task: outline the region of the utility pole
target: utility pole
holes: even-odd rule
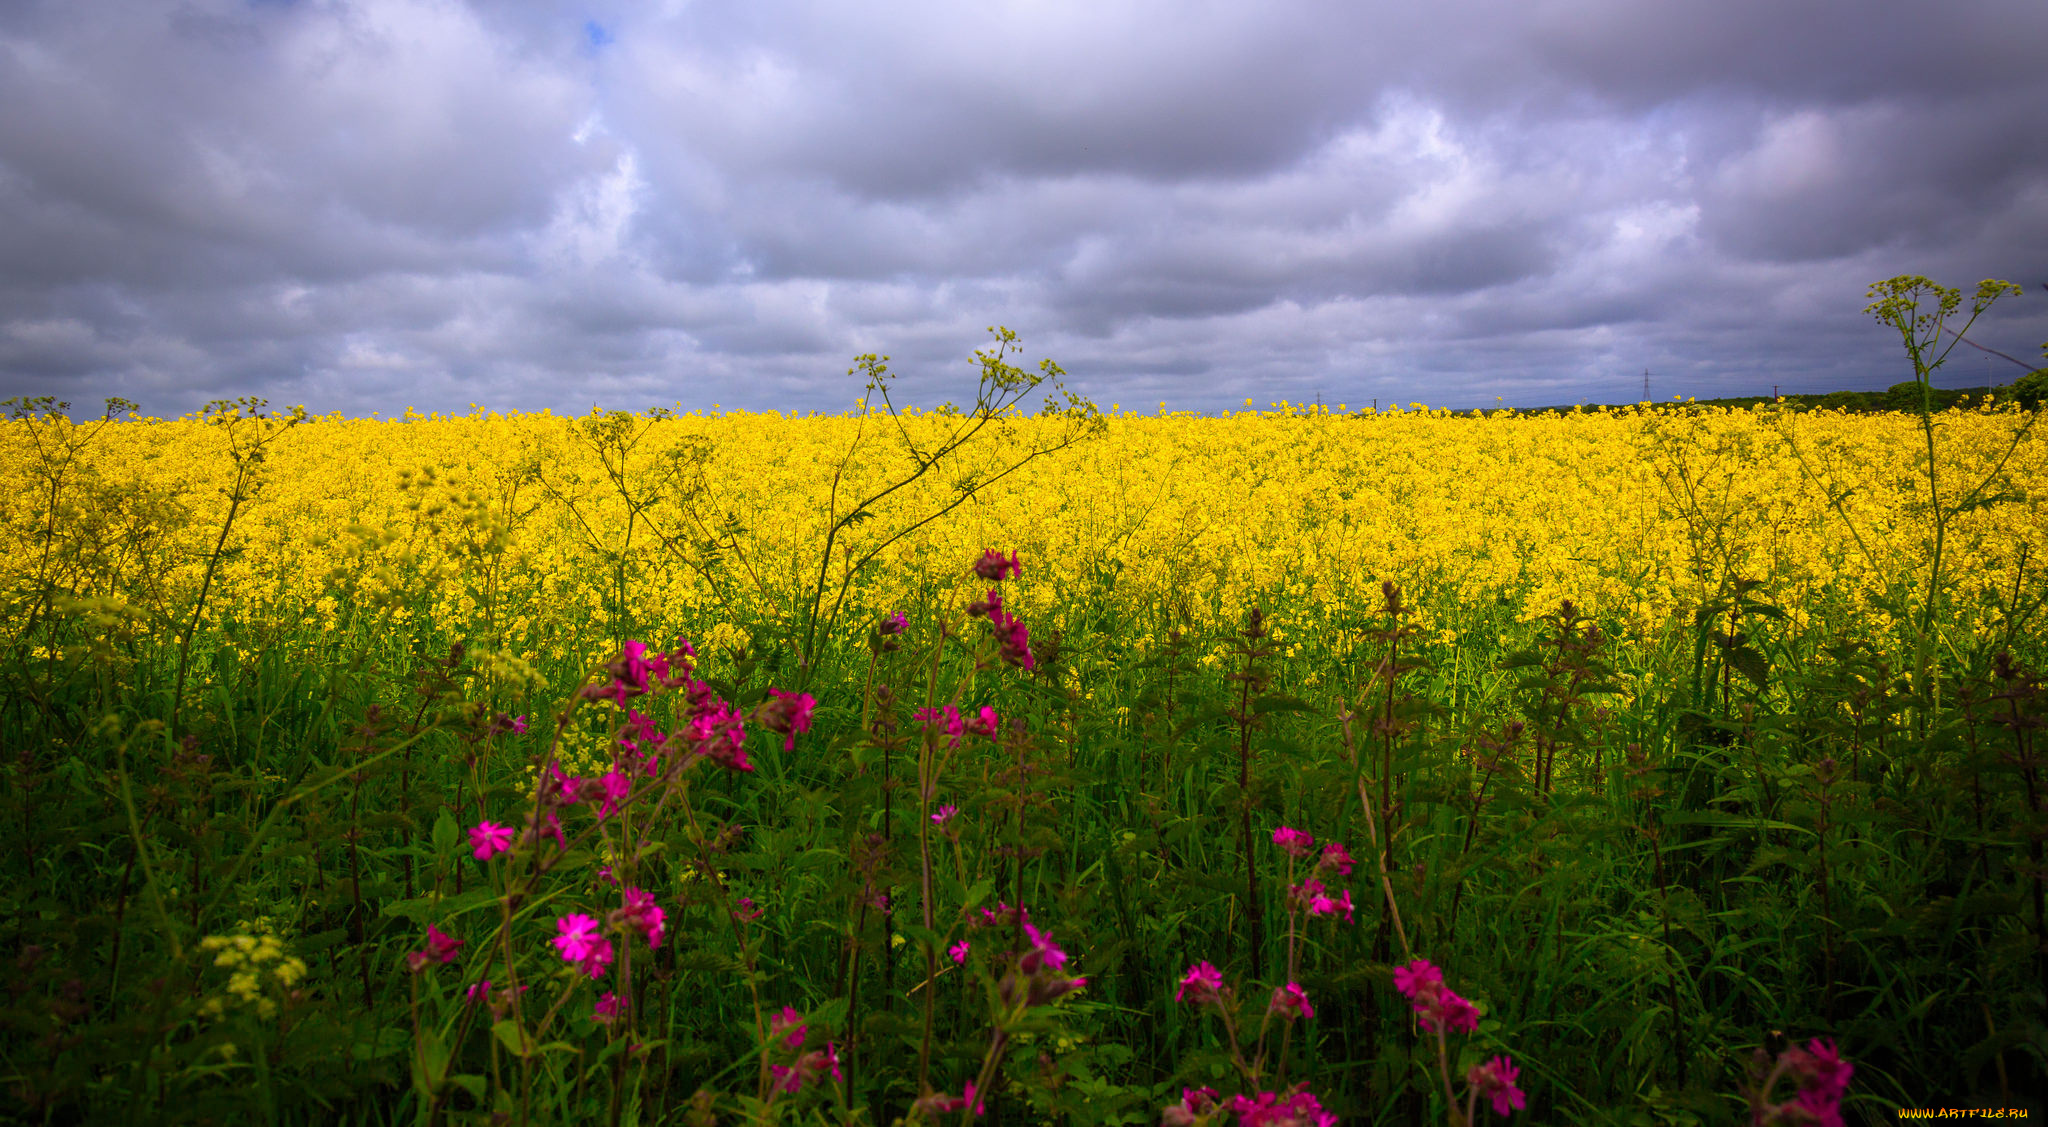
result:
[[[1650,397],[1649,371],[1646,367],[1643,374],[1643,389],[1642,398],[1646,403]]]
[[[1774,400],[1780,397],[1779,392],[1779,385],[1774,383],[1773,388],[1773,396]]]

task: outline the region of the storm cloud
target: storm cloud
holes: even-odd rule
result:
[[[247,393],[328,413],[652,407],[845,411],[859,394],[853,357],[886,352],[912,403],[969,399],[988,325],[1006,325],[1104,407],[1217,411],[1249,399],[1474,406],[1634,401],[1648,369],[1653,398],[1877,388],[1910,376],[1895,338],[1861,312],[1870,281],[1909,272],[1966,287],[1992,276],[2029,286],[1977,323],[1972,340],[2029,359],[2048,334],[2048,9],[2036,0],[1667,4],[1612,0],[1412,5],[1042,2],[458,3],[451,0],[21,0],[0,8],[0,394],[129,398],[164,416]],[[2007,382],[2022,369],[1963,349],[1937,383]]]

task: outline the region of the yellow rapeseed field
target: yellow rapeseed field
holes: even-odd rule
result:
[[[965,564],[988,546],[1020,552],[1027,571],[1012,601],[1038,628],[1061,628],[1085,606],[1118,608],[1119,627],[1139,642],[1169,620],[1231,621],[1255,600],[1334,620],[1371,611],[1383,577],[1413,593],[1429,633],[1447,642],[1470,625],[1458,608],[1490,604],[1525,622],[1570,598],[1645,638],[1736,577],[1754,579],[1796,619],[1823,604],[1856,612],[1885,590],[1925,582],[1932,542],[1920,420],[1911,416],[1672,407],[1474,418],[1421,409],[1345,415],[1290,408],[1217,417],[1110,415],[1105,433],[1033,461],[881,551],[852,592],[840,632],[956,595]],[[831,517],[915,470],[917,455],[973,418],[934,413],[858,416],[414,415],[394,420],[317,418],[298,426],[127,418],[100,429],[46,421],[0,424],[10,598],[49,575],[64,589],[125,599],[139,621],[172,624],[199,586],[233,498],[240,450],[274,430],[249,478],[261,488],[238,507],[209,599],[208,618],[321,632],[342,630],[380,608],[390,629],[488,640],[528,659],[589,659],[609,652],[617,608],[630,608],[633,625],[725,643],[799,615]],[[2013,410],[1952,411],[1938,418],[1937,479],[1947,506],[2009,457],[1982,494],[1993,499],[1952,519],[1943,570],[1956,594],[2012,589],[2023,556],[2037,568],[2048,542],[2038,483],[2048,481],[2048,451]],[[972,443],[844,529],[827,572],[826,610],[848,563],[998,473],[1061,421],[1002,417]],[[48,504],[65,440],[83,443]],[[15,627],[33,608],[17,596],[5,609]]]

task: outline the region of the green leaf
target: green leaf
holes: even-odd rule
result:
[[[443,855],[453,852],[460,838],[460,831],[457,822],[448,811],[443,810],[437,819],[432,831],[432,840],[437,855]]]
[[[436,1032],[424,1031],[420,1034],[416,1052],[413,1057],[413,1074],[415,1086],[423,1096],[431,1099],[445,1083],[449,1056],[448,1046]]]
[[[493,1033],[509,1052],[522,1059],[530,1056],[536,1047],[533,1039],[523,1031],[516,1020],[508,1018],[495,1023],[492,1028]]]
[[[479,1103],[483,1102],[486,1089],[486,1081],[483,1076],[472,1074],[461,1074],[449,1078],[449,1082],[454,1084],[466,1091]]]

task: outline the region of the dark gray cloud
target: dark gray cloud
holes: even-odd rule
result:
[[[2025,358],[2048,336],[2047,7],[2034,0],[1936,6],[1895,2],[1644,4],[1626,0],[1411,5],[1110,3],[461,3],[456,0],[19,0],[0,14],[0,394],[123,395],[167,415],[240,393],[346,412],[653,405],[844,410],[859,391],[845,373],[857,353],[887,353],[914,402],[964,398],[989,324],[1008,325],[1100,402],[1206,410],[1277,399],[1470,405],[1633,399],[1648,367],[1655,396],[1883,386],[1905,375],[1895,342],[1860,312],[1869,281],[1911,271],[1962,285],[2001,275],[2033,288],[1983,321],[1972,335]],[[1983,382],[1978,353],[1949,382]]]

